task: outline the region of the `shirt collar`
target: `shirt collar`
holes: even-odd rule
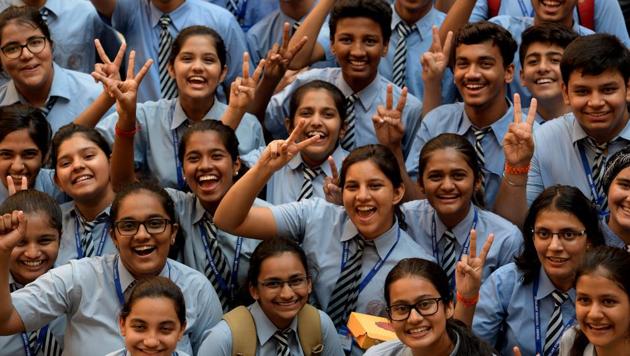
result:
[[[437,22],[435,18],[440,12],[433,7],[421,18],[415,22],[416,27],[416,31],[420,37],[421,40],[424,40],[424,34],[431,34],[433,24]],[[391,25],[392,32],[396,30],[399,22],[404,22],[400,17],[397,12],[393,3],[392,6],[392,27]]]
[[[48,9],[48,11],[56,17],[57,17],[60,12],[62,5],[58,0],[47,0],[43,6],[41,7]]]
[[[371,83],[360,91],[356,93],[352,90],[350,86],[346,83],[342,73],[340,72],[335,84],[341,90],[343,94],[347,97],[353,94],[356,94],[358,98],[356,102],[359,102],[365,111],[367,111],[371,105],[376,99],[379,94],[379,83],[382,77],[378,73]]]
[[[465,242],[469,235],[474,219],[475,212],[476,208],[471,202],[470,204],[469,211],[462,221],[459,222],[451,231],[455,236],[459,244],[463,246]],[[433,208],[436,219],[436,238],[438,242],[448,229],[443,223],[437,215],[437,214]]]
[[[538,290],[535,298],[538,300],[544,299],[557,289],[553,284],[547,275],[543,267],[541,265],[538,276]],[[567,293],[569,294],[569,299],[573,302],[575,299],[575,289],[571,288]]]
[[[506,98],[508,106],[507,110],[503,116],[490,125],[492,133],[492,137],[496,140],[498,144],[502,146],[502,140],[508,130],[509,124],[513,122],[513,108],[512,104],[510,100]],[[472,129],[473,124],[467,116],[464,106],[462,104],[462,116],[463,120],[460,126],[459,134],[464,135],[468,130]]]
[[[206,211],[199,199],[199,198],[195,197],[195,203],[194,210],[192,215],[193,219],[193,224],[196,224],[201,221],[206,213]]]
[[[389,252],[397,242],[398,236],[400,229],[396,219],[391,228],[387,231],[375,239],[371,241],[373,241],[377,251],[380,258],[385,258]],[[360,233],[349,218],[344,224],[343,232],[342,233],[341,242],[345,242],[350,240]]]
[[[345,150],[338,144],[336,148],[331,155],[336,163],[341,162],[346,155],[347,155],[347,151]],[[287,165],[290,169],[295,170],[300,169],[301,164],[305,162],[302,158],[302,154],[294,156],[288,163]],[[332,176],[332,171],[328,162],[326,159],[320,166],[324,174],[329,177]]]
[[[460,345],[460,337],[457,331],[454,332],[455,338],[455,343],[454,347],[449,356],[456,356],[458,353]]]
[[[73,201],[72,204],[72,209],[70,210],[70,214],[74,217],[79,217],[83,223],[85,221],[83,216],[82,215],[78,210]],[[91,221],[95,221],[104,216],[109,217],[111,206],[111,204],[104,209],[96,215],[95,219]]]
[[[131,274],[126,268],[120,259],[120,255],[116,255],[115,258],[118,259],[118,269],[120,280],[120,284],[123,294],[126,290],[135,280]],[[170,279],[169,270],[169,263],[167,258],[164,266],[159,275],[160,276],[165,277]]]
[[[570,113],[560,118],[568,120],[572,120],[572,141],[575,145],[575,143],[588,137],[588,135],[583,129],[575,117],[573,113]],[[630,141],[630,120],[625,126],[611,141],[612,143],[620,138]]]
[[[273,336],[275,332],[279,330],[269,319],[261,308],[258,302],[256,302],[250,306],[250,312],[254,320],[256,327],[257,336],[261,346],[266,344]],[[294,338],[297,334],[297,316],[292,321],[289,327],[294,333]]]
[[[180,6],[173,11],[169,13],[164,13],[154,6],[153,2],[149,1],[151,23],[154,28],[160,26],[159,20],[162,15],[167,14],[171,19],[173,26],[177,32],[181,31],[186,26],[185,21],[185,14],[189,11],[194,11],[194,9],[189,9],[188,1],[184,1]]]

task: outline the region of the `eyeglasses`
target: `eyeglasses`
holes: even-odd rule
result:
[[[295,277],[288,280],[271,279],[269,280],[259,281],[260,285],[268,289],[273,290],[279,290],[283,288],[286,283],[290,288],[294,290],[298,290],[303,288],[307,286],[307,283],[310,277],[306,276],[301,276],[299,277]]]
[[[144,226],[145,230],[150,234],[159,234],[165,231],[166,227],[172,223],[169,219],[159,218],[152,218],[145,221],[141,222],[133,220],[124,220],[115,222],[114,225],[118,233],[122,236],[134,236],[138,232],[140,225]]]
[[[33,54],[37,54],[43,51],[46,46],[47,38],[44,36],[34,36],[30,37],[24,45],[17,43],[13,42],[8,44],[1,48],[2,53],[9,59],[15,59],[21,56],[23,49],[26,48]]]
[[[438,297],[439,298],[430,298],[422,299],[414,304],[398,304],[392,305],[386,308],[387,312],[389,316],[392,321],[404,321],[408,319],[410,315],[412,309],[414,309],[421,315],[425,317],[433,315],[438,312],[438,302],[443,299]]]
[[[559,232],[553,232],[549,230],[541,228],[542,229],[532,229],[532,231],[537,238],[541,240],[545,240],[552,239],[555,234],[558,238],[564,241],[570,242],[575,240],[579,237],[587,235],[585,230],[579,231],[567,229],[568,230],[562,230]]]

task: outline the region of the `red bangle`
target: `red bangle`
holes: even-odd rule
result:
[[[124,130],[120,129],[116,124],[115,129],[115,135],[119,137],[128,138],[133,138],[136,133],[140,130],[139,126],[136,126],[134,129],[130,130]]]
[[[504,168],[504,172],[505,174],[518,175],[523,175],[528,173],[530,168],[530,164],[527,165],[523,167],[514,167],[510,166],[506,161]]]
[[[456,295],[456,297],[457,301],[462,303],[467,307],[472,307],[476,305],[479,299],[479,295],[478,293],[475,297],[469,298],[467,298],[463,296],[457,290]]]

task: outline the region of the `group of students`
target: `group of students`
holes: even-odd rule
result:
[[[532,17],[501,16],[472,24],[482,0],[457,1],[445,15],[434,8],[433,1],[335,0],[280,2],[279,9],[249,29],[254,32],[275,29],[269,36],[240,45],[252,1],[225,1],[226,11],[198,0],[132,1],[92,1],[100,15],[123,34],[128,43],[112,54],[105,42],[96,41],[97,64],[91,76],[58,66],[48,20],[40,10],[55,3],[33,7],[10,7],[0,13],[0,63],[10,80],[0,88],[0,332],[1,355],[303,355],[624,355],[630,350],[630,253],[630,123],[630,56],[628,36],[611,26],[593,29],[617,34],[593,34],[573,18],[577,1],[531,1]],[[351,311],[388,317],[398,338],[361,351],[347,327]],[[273,25],[291,9],[301,17]]]

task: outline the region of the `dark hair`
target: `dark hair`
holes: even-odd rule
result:
[[[52,142],[51,161],[52,167],[56,169],[58,159],[59,149],[62,143],[76,135],[81,135],[86,139],[94,143],[105,155],[109,159],[111,152],[109,144],[96,129],[71,123],[61,127],[55,134],[53,137]]]
[[[314,80],[302,85],[294,91],[291,97],[289,107],[289,119],[293,125],[297,111],[305,95],[310,92],[316,90],[325,90],[334,102],[342,123],[346,120],[346,99],[342,92],[333,84],[320,80]]]
[[[138,181],[122,186],[121,190],[117,192],[113,200],[110,211],[110,216],[112,227],[118,216],[121,202],[129,195],[142,192],[147,192],[153,194],[159,201],[172,223],[178,223],[177,214],[175,213],[175,209],[173,201],[167,192],[159,185],[155,183],[146,181]]]
[[[41,30],[42,33],[50,43],[52,48],[53,43],[50,32],[46,22],[43,19],[38,9],[30,6],[10,6],[0,13],[0,36],[2,35],[2,31],[10,22],[15,21],[21,24],[26,24],[31,25]]]
[[[623,249],[607,246],[599,246],[588,251],[577,270],[576,277],[576,282],[582,276],[594,273],[610,280],[626,293],[630,299],[630,274],[627,272],[630,271],[630,255]],[[570,356],[581,356],[589,341],[581,330],[577,328],[577,334],[570,352]]]
[[[43,213],[48,216],[48,222],[50,226],[58,231],[61,236],[62,230],[62,212],[57,202],[47,194],[33,189],[29,189],[27,190],[19,191],[8,197],[6,199],[0,206],[0,215],[9,214],[13,211],[20,210],[26,214],[35,213]]]
[[[238,148],[239,142],[234,130],[230,127],[217,120],[203,120],[194,123],[186,130],[179,144],[178,151],[178,155],[181,162],[184,162],[184,158],[188,142],[193,133],[199,132],[212,131],[217,133],[230,156],[235,163],[238,158],[239,154]]]
[[[221,36],[214,30],[205,26],[196,25],[182,29],[174,40],[171,49],[170,55],[168,61],[169,65],[173,65],[176,58],[184,44],[190,37],[199,36],[208,36],[213,41],[221,67],[225,67],[227,56],[225,44]]]
[[[574,216],[585,226],[586,232],[586,238],[592,247],[599,246],[604,244],[604,240],[599,223],[599,215],[594,205],[578,188],[572,186],[556,185],[544,190],[532,203],[525,219],[523,227],[524,246],[520,255],[515,258],[516,265],[524,274],[523,279],[525,284],[530,283],[538,276],[541,264],[536,251],[533,240],[534,236],[533,230],[537,219],[540,213],[544,211],[557,211],[569,213]]]
[[[309,272],[307,258],[302,248],[294,241],[290,239],[282,237],[275,237],[275,238],[261,242],[255,249],[250,259],[248,273],[248,279],[249,285],[254,287],[258,285],[258,279],[263,261],[269,258],[285,253],[292,253],[296,255],[302,263],[307,274],[307,276]]]
[[[615,35],[600,33],[576,38],[565,50],[562,58],[560,67],[564,84],[568,85],[571,74],[577,71],[584,75],[599,75],[606,71],[611,70],[620,73],[624,80],[624,85],[626,85],[630,76],[630,51]]]
[[[612,183],[619,173],[626,168],[630,167],[630,146],[625,146],[619,151],[613,154],[608,160],[606,164],[606,169],[604,174],[603,181],[604,192],[608,193],[609,190]]]
[[[521,43],[519,48],[519,52],[521,67],[523,67],[527,52],[530,46],[535,43],[542,43],[551,46],[557,46],[564,49],[579,35],[576,32],[559,23],[546,22],[539,25],[535,25],[528,28],[521,34]]]
[[[394,188],[398,188],[403,186],[403,182],[398,161],[390,149],[383,145],[379,144],[370,144],[354,149],[343,161],[339,179],[339,185],[343,191],[348,170],[354,164],[364,161],[370,161],[375,164],[378,168],[391,182]],[[404,215],[397,203],[394,210],[399,225],[403,230],[407,228]]]
[[[482,171],[479,165],[476,152],[473,146],[469,143],[467,139],[460,135],[449,133],[443,133],[429,140],[423,147],[420,154],[419,163],[419,182],[422,186],[422,177],[432,153],[437,150],[451,148],[460,153],[465,161],[474,173],[474,183],[480,182]],[[485,207],[483,187],[474,192],[472,199],[473,203],[481,208]]]
[[[448,304],[452,302],[453,297],[448,278],[443,269],[436,263],[426,260],[418,258],[407,258],[399,261],[388,274],[385,281],[384,292],[385,299],[388,306],[390,305],[390,288],[391,284],[403,278],[410,277],[422,278],[431,283],[438,292],[445,308]],[[449,317],[446,321],[446,331],[451,340],[459,340],[459,346],[456,356],[481,355],[491,355],[498,354],[491,346],[472,334],[471,330],[462,322]]]
[[[120,317],[123,321],[128,317],[135,303],[139,300],[145,298],[166,298],[173,302],[176,314],[182,327],[186,324],[186,312],[185,299],[181,290],[175,283],[166,277],[159,276],[155,276],[138,280],[134,287],[128,295],[122,308],[120,313]]]
[[[481,44],[489,41],[498,48],[502,58],[504,68],[506,68],[513,62],[514,56],[518,46],[509,31],[498,25],[487,21],[480,21],[482,22],[470,23],[463,26],[457,33],[454,39],[454,46],[453,56],[456,56],[457,48],[462,45],[470,45]]]
[[[0,142],[5,139],[7,135],[18,130],[26,129],[31,139],[39,149],[42,155],[42,163],[45,163],[50,147],[52,132],[50,125],[41,111],[28,105],[16,103],[8,106],[0,107]]]
[[[329,23],[331,42],[334,42],[334,38],[339,20],[347,18],[366,18],[372,20],[378,24],[381,30],[384,44],[389,42],[391,35],[392,9],[390,4],[383,0],[338,0],[331,11]]]

